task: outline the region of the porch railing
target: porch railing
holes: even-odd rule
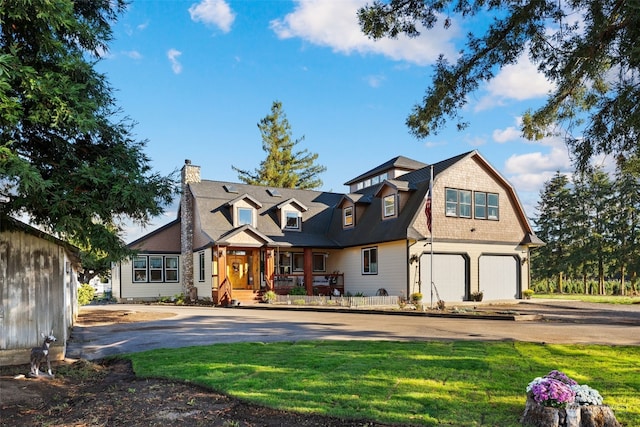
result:
[[[344,273],[313,273],[313,295],[322,296],[332,295],[333,296],[344,295]],[[305,287],[304,278],[304,273],[295,273],[293,274],[278,274],[274,275],[274,291],[280,295],[288,295],[291,290],[296,287]]]

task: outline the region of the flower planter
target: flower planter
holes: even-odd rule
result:
[[[525,410],[521,420],[523,426],[536,427],[620,427],[621,425],[616,419],[614,414],[610,407],[603,405],[591,405],[581,406],[573,404],[563,408],[546,407],[539,404],[532,399],[528,398],[526,404]]]

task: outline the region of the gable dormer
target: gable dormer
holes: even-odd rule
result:
[[[341,211],[342,225],[343,230],[355,227],[358,219],[364,211],[367,205],[371,204],[371,198],[357,193],[355,194],[350,194],[343,196],[337,206]]]
[[[257,212],[263,205],[256,199],[245,193],[245,194],[227,202],[226,204],[230,209],[233,222],[233,228],[245,225],[249,225],[253,227],[257,227]]]
[[[383,220],[397,218],[400,213],[403,209],[410,195],[415,189],[413,185],[406,181],[394,180],[385,180],[377,191],[374,196],[381,198],[381,217]]]
[[[302,214],[308,210],[306,206],[294,198],[291,198],[282,202],[276,206],[279,215],[280,227],[282,230],[293,231],[302,231]]]

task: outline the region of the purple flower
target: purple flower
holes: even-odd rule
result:
[[[575,392],[572,390],[571,386],[555,378],[548,377],[537,378],[528,385],[527,391],[531,398],[540,405],[552,407],[562,407],[574,402],[575,398]]]
[[[552,370],[551,372],[544,377],[549,378],[557,380],[561,382],[570,386],[573,386],[578,384],[576,381],[570,378],[564,373],[560,371],[556,370]]]

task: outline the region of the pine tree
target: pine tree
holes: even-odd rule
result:
[[[567,177],[558,171],[551,180],[547,182],[541,192],[537,210],[539,214],[536,223],[537,230],[536,234],[547,244],[534,252],[535,256],[532,259],[532,270],[540,277],[549,279],[556,276],[558,282],[557,291],[561,293],[563,277],[567,270],[566,263],[569,253],[568,249],[570,240],[568,234],[571,224],[571,215],[573,210],[568,208],[571,204],[571,194],[568,186],[569,182]],[[551,290],[550,285],[547,290]]]
[[[293,141],[291,135],[291,127],[282,108],[282,102],[274,101],[271,108],[271,112],[258,123],[262,138],[262,148],[267,154],[266,158],[261,162],[260,167],[252,172],[232,166],[234,170],[238,172],[238,178],[247,184],[289,188],[312,189],[320,187],[323,183],[317,176],[326,170],[326,167],[314,164],[319,154],[312,154],[306,149],[295,152],[295,148],[305,137]]]

